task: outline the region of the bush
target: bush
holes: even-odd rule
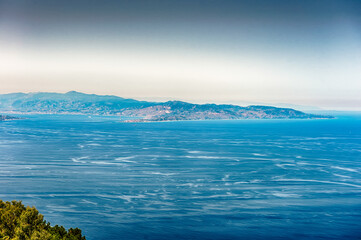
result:
[[[24,206],[21,201],[17,201],[5,202],[0,199],[0,239],[3,240],[85,240],[86,238],[81,234],[81,230],[77,228],[70,228],[68,231],[62,226],[55,225],[54,227],[50,226],[50,223],[45,221],[42,215],[38,211],[35,207]]]

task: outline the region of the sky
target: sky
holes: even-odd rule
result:
[[[319,107],[323,109],[350,110],[361,110],[361,1],[343,0],[254,0],[250,1],[212,0],[151,0],[128,1],[90,0],[0,0],[0,93],[21,92],[65,92],[73,90],[88,93],[117,95],[122,97],[146,100],[179,100],[201,103],[205,102],[242,104],[255,103],[274,105],[281,103]]]

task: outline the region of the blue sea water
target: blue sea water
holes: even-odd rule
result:
[[[149,123],[120,123],[116,117],[47,115],[30,115],[24,120],[0,122],[0,200],[22,200],[25,205],[35,205],[52,225],[58,224],[67,227],[80,227],[88,240],[103,239],[313,239],[361,239],[361,117],[357,116],[323,120],[249,120],[227,121],[196,121]]]

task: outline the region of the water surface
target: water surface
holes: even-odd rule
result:
[[[361,239],[361,127],[360,118],[356,117],[321,120],[268,120],[202,121],[147,123],[120,123],[116,117],[42,115],[32,115],[24,120],[0,122],[0,200],[22,200],[27,205],[35,205],[49,222],[67,227],[80,227],[88,239],[287,239]]]

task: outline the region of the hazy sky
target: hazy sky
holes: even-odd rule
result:
[[[338,1],[328,0],[229,1],[197,0],[108,1],[104,0],[94,1],[16,0],[0,1],[0,93],[45,91],[64,92],[75,90],[89,93],[112,94],[124,97],[151,100],[175,99],[196,102],[239,103],[243,102],[284,103],[319,106],[328,109],[361,109],[361,1],[343,0]]]

